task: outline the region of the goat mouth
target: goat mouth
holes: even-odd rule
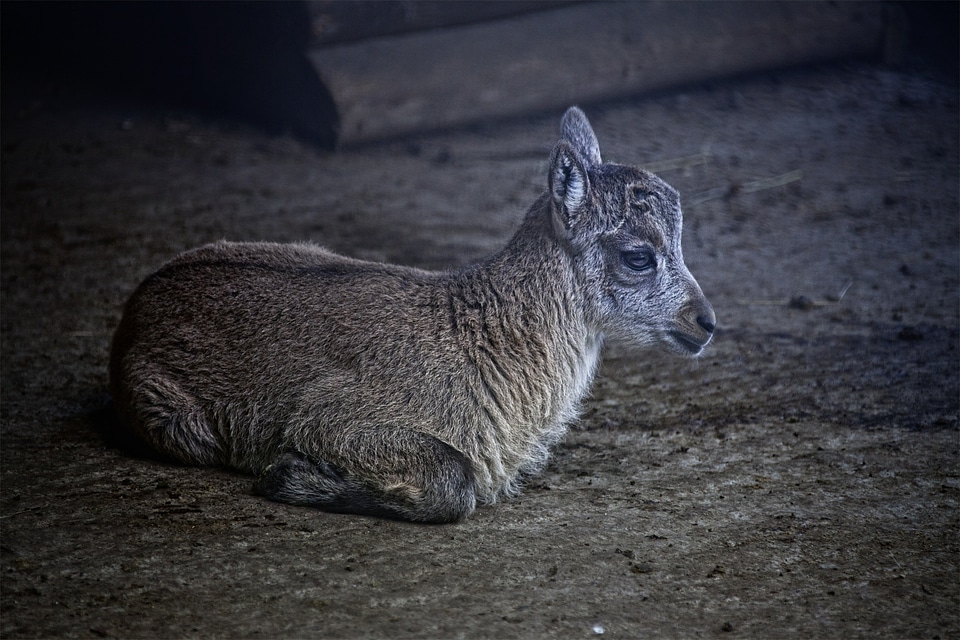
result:
[[[669,334],[672,339],[685,351],[693,355],[699,354],[709,341],[700,341],[693,339],[678,331],[670,331]]]

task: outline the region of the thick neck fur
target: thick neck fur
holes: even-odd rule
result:
[[[568,423],[577,417],[580,401],[589,389],[598,361],[602,337],[589,325],[584,302],[569,254],[553,235],[546,198],[534,205],[518,232],[503,251],[481,264],[458,273],[450,283],[451,321],[456,339],[476,373],[478,401],[490,430],[480,429],[480,439],[471,447],[474,458],[488,469],[479,471],[479,484],[493,490],[483,498],[491,501],[499,491],[512,495],[517,489],[518,476],[536,471],[545,462],[550,445],[562,436]]]

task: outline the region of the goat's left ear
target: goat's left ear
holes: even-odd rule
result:
[[[565,113],[561,121],[561,139],[569,142],[572,148],[588,169],[598,166],[602,163],[598,142],[592,127],[583,111],[575,106],[571,106]]]
[[[583,161],[565,140],[561,140],[556,146],[551,157],[548,181],[549,189],[553,205],[554,214],[564,230],[571,230],[581,210],[586,203],[589,189],[589,179]]]

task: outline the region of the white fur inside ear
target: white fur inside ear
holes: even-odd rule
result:
[[[587,188],[587,180],[582,166],[568,150],[562,150],[557,154],[554,164],[554,173],[552,183],[552,190],[555,201],[562,206],[568,214],[576,211],[585,203]]]
[[[564,204],[568,211],[575,211],[581,206],[585,198],[586,188],[584,177],[577,166],[574,162],[571,169],[566,176],[566,191],[564,199]]]

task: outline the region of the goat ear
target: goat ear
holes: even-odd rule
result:
[[[595,134],[584,112],[577,107],[572,106],[565,113],[561,122],[561,139],[567,141],[571,147],[588,169],[602,164],[598,142]]]
[[[573,225],[582,207],[586,204],[589,187],[589,179],[583,162],[578,155],[565,140],[561,140],[556,146],[552,154],[548,179],[549,190],[555,214],[564,229],[569,230]]]

